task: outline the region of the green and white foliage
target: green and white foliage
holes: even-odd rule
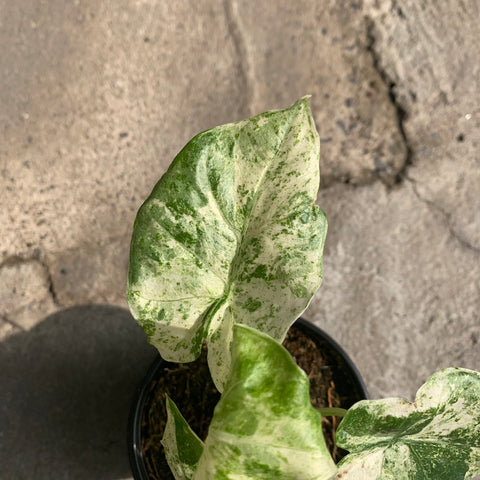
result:
[[[458,480],[469,479],[480,473],[480,373],[464,369],[449,368],[432,375],[417,393],[416,400],[412,404],[397,398],[360,402],[353,406],[342,421],[336,435],[337,445],[352,452],[339,463],[338,479],[347,480]]]
[[[333,478],[337,469],[327,449],[322,430],[321,414],[311,406],[309,395],[309,382],[304,372],[296,365],[287,351],[270,337],[246,326],[235,325],[232,348],[232,367],[226,383],[224,392],[215,409],[214,414],[198,465],[192,477],[175,476],[177,480],[188,478],[195,480],[225,479],[260,480],[272,479],[295,480],[325,480]],[[170,464],[173,472],[177,472],[180,468],[174,464]],[[168,443],[174,440],[172,436],[168,435]],[[173,446],[169,450],[184,448]]]
[[[203,339],[208,342],[209,364],[215,384],[221,390],[229,368],[229,349],[234,323],[242,323],[264,332],[281,342],[289,327],[304,310],[320,284],[322,255],[327,225],[324,213],[314,204],[319,184],[319,141],[307,99],[303,98],[285,110],[267,112],[247,120],[214,128],[195,136],[178,155],[138,212],[132,238],[128,290],[127,295],[131,311],[163,358],[176,362],[189,362],[199,356]]]
[[[166,402],[167,416],[167,422],[162,441],[167,461],[176,480],[191,480],[203,451],[203,443],[191,429],[171,399],[167,396]]]

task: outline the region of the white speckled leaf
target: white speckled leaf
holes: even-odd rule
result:
[[[314,203],[319,185],[319,142],[307,99],[303,98],[287,109],[265,113],[241,122],[221,126],[197,135],[177,156],[137,214],[132,240],[128,290],[128,300],[132,313],[163,357],[169,361],[188,362],[198,357],[203,339],[209,343],[209,363],[215,383],[221,389],[229,368],[229,342],[233,323],[243,323],[258,329],[281,341],[289,327],[304,310],[320,284],[322,254],[327,225],[325,215]]]
[[[322,430],[321,414],[310,404],[308,379],[303,371],[296,365],[288,352],[270,337],[246,326],[234,325],[232,348],[232,367],[226,383],[224,392],[215,409],[203,452],[194,475],[194,480],[226,479],[261,480],[280,478],[284,480],[325,480],[333,478],[336,468],[326,446]]]
[[[191,429],[171,399],[167,396],[166,402],[167,414],[167,422],[162,442],[164,448],[167,461],[176,480],[188,480],[192,479],[204,447],[202,442]]]
[[[336,436],[337,445],[351,452],[339,465],[338,479],[347,480],[458,480],[471,479],[480,472],[480,373],[464,369],[448,368],[433,375],[419,390],[414,404],[398,398],[359,402],[350,409],[341,423]]]

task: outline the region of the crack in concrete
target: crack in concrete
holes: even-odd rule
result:
[[[1,321],[2,321],[23,332],[27,331],[25,328],[8,318],[8,316],[4,315],[3,315],[0,317]]]
[[[62,307],[62,304],[59,302],[54,283],[52,275],[49,266],[44,262],[40,261],[40,263],[45,269],[47,273],[47,280],[49,288],[48,289],[52,298],[54,305],[58,307]]]
[[[18,255],[13,255],[4,259],[0,264],[0,270],[5,267],[13,266],[31,262],[37,260],[33,258],[25,258]]]
[[[406,178],[408,169],[412,164],[413,154],[413,150],[410,144],[404,127],[404,123],[407,118],[407,112],[398,101],[395,92],[396,84],[381,65],[381,59],[375,48],[376,40],[374,33],[375,23],[373,19],[367,16],[366,18],[367,40],[366,50],[371,54],[373,61],[373,66],[388,89],[390,101],[395,109],[398,129],[406,149],[405,157],[401,169],[393,176],[393,183],[389,183],[386,179],[378,175],[378,179],[389,189],[400,186]]]
[[[412,185],[413,191],[419,201],[425,204],[431,209],[439,213],[444,219],[450,234],[462,247],[475,253],[480,253],[480,248],[473,245],[453,227],[451,220],[452,214],[443,209],[433,201],[422,197],[418,190],[415,180],[408,176],[409,166],[413,165],[413,158],[414,152],[410,144],[404,127],[404,123],[407,118],[408,113],[398,101],[395,92],[396,83],[388,74],[381,64],[381,59],[379,53],[375,50],[376,38],[374,34],[375,24],[374,20],[368,16],[366,17],[367,35],[367,50],[372,55],[374,68],[379,74],[382,80],[388,88],[390,100],[396,111],[398,127],[406,149],[406,153],[403,165],[395,176],[393,185],[386,184],[387,188],[397,187],[402,185],[405,181],[409,181]],[[403,13],[400,8],[396,6],[396,2],[394,2],[398,15],[403,18]],[[385,185],[385,180],[380,177],[379,178]],[[415,95],[411,91],[410,95]]]
[[[37,251],[33,256],[27,257],[23,257],[19,255],[14,255],[6,258],[1,262],[0,267],[0,272],[3,267],[7,267],[31,263],[38,263],[43,269],[45,271],[48,290],[51,296],[54,305],[58,307],[62,307],[62,304],[58,300],[54,284],[53,279],[49,266],[45,261],[41,259],[41,254]]]
[[[428,207],[432,210],[440,214],[444,219],[449,232],[452,238],[454,238],[462,247],[475,253],[480,255],[480,248],[473,245],[463,236],[458,232],[456,230],[452,224],[451,220],[452,214],[446,211],[438,205],[433,201],[423,197],[419,192],[417,186],[417,182],[413,179],[407,175],[405,175],[404,179],[410,182],[414,193],[420,202],[424,203]]]
[[[240,20],[236,4],[234,0],[225,0],[223,1],[228,31],[232,38],[233,42],[239,61],[240,66],[239,68],[243,81],[245,87],[246,101],[248,112],[250,116],[254,114],[256,96],[255,89],[255,79],[254,70],[248,48],[246,43],[244,29]]]

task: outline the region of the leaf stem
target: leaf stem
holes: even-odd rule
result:
[[[326,408],[322,408],[318,409],[320,412],[322,416],[336,416],[343,417],[346,415],[347,411],[346,409],[334,407],[324,407]]]

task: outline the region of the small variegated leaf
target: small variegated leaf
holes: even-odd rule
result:
[[[193,480],[233,479],[252,480],[282,479],[287,480],[324,480],[333,478],[336,467],[327,449],[322,431],[321,415],[310,403],[308,379],[303,371],[296,365],[288,352],[270,337],[246,326],[235,325],[233,331],[232,354],[232,367],[226,383],[224,392],[215,410],[203,451]]]
[[[342,420],[336,435],[337,445],[351,452],[339,464],[338,479],[347,480],[458,480],[471,479],[480,472],[480,373],[460,368],[449,368],[432,375],[419,390],[414,404],[398,398],[357,402]]]
[[[262,331],[281,341],[289,327],[307,306],[321,282],[322,255],[327,225],[325,215],[314,203],[319,185],[319,141],[307,99],[303,98],[285,110],[267,112],[244,121],[217,127],[194,137],[178,155],[138,212],[132,237],[127,297],[132,313],[144,330],[150,342],[157,347],[163,358],[175,362],[193,361],[200,353],[202,342],[206,338],[209,348],[209,364],[215,383],[220,391],[229,369],[229,344],[234,323],[246,324]]]
[[[203,451],[204,446],[203,443],[191,429],[172,400],[167,396],[166,400],[167,416],[167,421],[162,442],[168,464],[176,480],[191,480]]]

